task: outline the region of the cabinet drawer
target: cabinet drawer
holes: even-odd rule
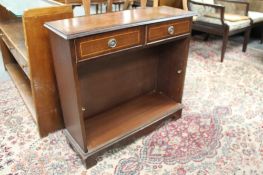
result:
[[[89,59],[97,56],[106,54],[124,49],[125,49],[137,46],[142,45],[143,41],[143,32],[142,27],[133,27],[135,28],[131,28],[112,32],[108,32],[103,34],[100,34],[93,36],[86,37],[78,39],[75,41],[77,54],[77,59],[80,60]]]
[[[190,20],[184,20],[178,21],[172,21],[159,23],[157,24],[149,25],[148,28],[147,42],[151,42],[167,38],[172,37],[183,34],[189,33],[190,31]]]

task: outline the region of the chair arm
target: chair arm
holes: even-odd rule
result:
[[[206,6],[216,8],[220,8],[224,7],[224,6],[217,4],[212,4],[200,2],[193,1],[189,0],[188,3],[190,3],[198,5]]]
[[[197,2],[189,0],[188,3],[188,8],[191,12],[192,10],[190,4],[193,4],[202,6],[214,8],[216,10],[220,12],[220,18],[222,25],[225,25],[224,18],[225,11],[225,7],[221,5],[217,4],[212,4]]]
[[[245,6],[245,10],[244,15],[247,16],[248,16],[249,6],[249,2],[240,1],[232,0],[215,0],[218,1],[216,2],[221,1],[225,3],[236,4],[240,4]]]

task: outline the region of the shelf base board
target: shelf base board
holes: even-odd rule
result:
[[[87,142],[87,148],[89,152],[93,152],[93,150],[97,150],[105,146],[107,146],[124,138],[134,133],[147,127],[161,119],[166,117],[183,108],[181,104],[176,102],[172,99],[160,93],[153,92],[148,94],[143,95],[107,111],[102,113],[86,119],[85,123]]]
[[[163,125],[165,121],[172,118],[177,119],[181,117],[181,113],[183,105],[162,94],[156,93],[149,93],[151,94],[144,95],[103,113],[95,116],[92,118],[86,119],[86,129],[88,146],[88,152],[85,152],[78,144],[68,131],[67,128],[63,131],[67,138],[69,143],[76,152],[78,152],[87,167],[87,168],[92,166],[96,163],[96,158],[101,155],[106,151],[113,148],[126,145],[132,143],[136,139],[140,137],[150,133],[158,128]],[[96,141],[97,145],[89,145],[90,140]],[[96,123],[104,123],[99,125]]]
[[[77,152],[79,156],[80,156],[85,167],[88,169],[92,167],[97,164],[97,158],[102,155],[109,150],[116,148],[122,147],[132,143],[137,139],[145,135],[147,135],[159,128],[165,123],[163,122],[170,120],[170,119],[175,120],[181,118],[181,114],[182,110],[179,110],[174,114],[162,119],[148,127],[133,134],[120,141],[114,143],[107,147],[102,148],[98,150],[91,152],[84,152],[83,150],[78,144],[68,131],[64,128],[63,132],[67,139],[68,143],[73,150],[73,151]]]

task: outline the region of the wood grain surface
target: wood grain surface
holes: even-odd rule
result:
[[[100,15],[88,16],[57,21],[46,23],[45,26],[51,30],[65,39],[71,39],[79,37],[91,35],[100,33],[110,31],[136,26],[155,23],[157,22],[161,22],[188,17],[192,17],[195,13],[185,11],[178,9],[170,7],[163,6],[161,7],[147,8],[143,8],[132,10],[128,10],[112,13],[102,14]]]

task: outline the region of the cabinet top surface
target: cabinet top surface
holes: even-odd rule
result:
[[[181,19],[194,16],[194,12],[188,12],[183,10],[164,6],[160,7],[148,8],[142,8],[117,12],[98,15],[88,16],[68,19],[49,22],[45,24],[45,28],[46,27],[58,35],[65,39],[72,39],[90,35],[111,31],[131,27],[154,23],[167,21],[170,20]]]

